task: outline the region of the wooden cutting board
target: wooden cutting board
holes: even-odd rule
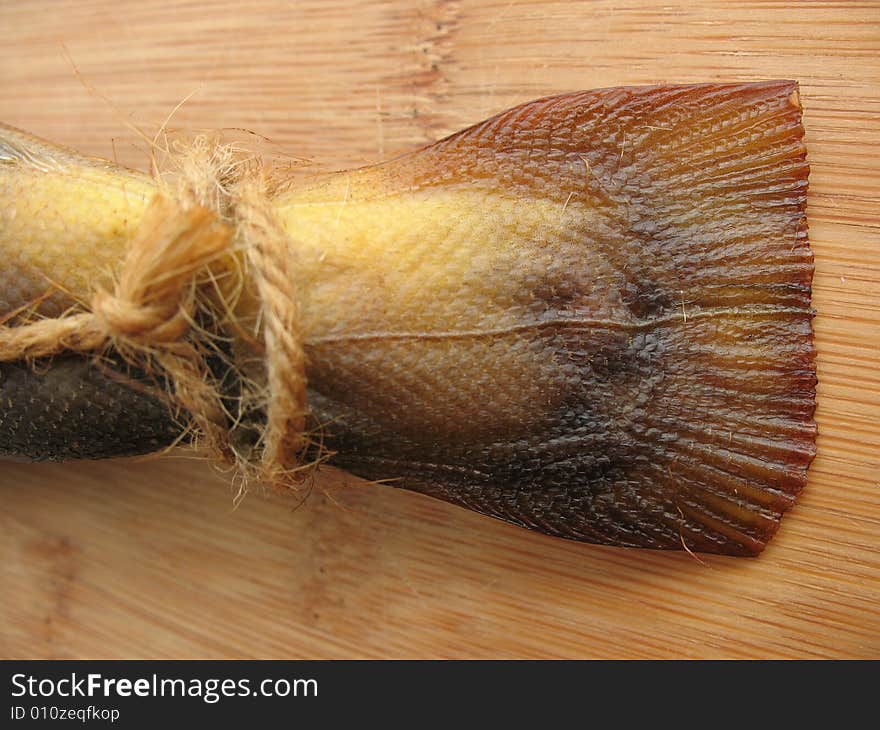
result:
[[[275,160],[313,169],[364,165],[409,150],[527,99],[558,92],[622,84],[792,78],[800,80],[812,174],[808,216],[815,255],[816,338],[819,354],[819,450],[807,490],[768,549],[756,560],[601,548],[542,537],[417,495],[368,484],[329,469],[301,505],[253,492],[235,509],[228,477],[187,456],[65,465],[0,464],[0,657],[879,657],[880,651],[880,5],[876,2],[649,2],[333,0],[186,3],[91,1],[0,3],[0,119],[91,154],[145,169],[149,150],[137,127],[151,135],[170,116],[171,129],[227,129]]]

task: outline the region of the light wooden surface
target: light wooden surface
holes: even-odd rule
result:
[[[129,123],[153,131],[183,98],[172,128],[245,128],[269,139],[248,138],[281,162],[289,154],[310,159],[312,167],[345,167],[376,161],[438,138],[518,102],[556,92],[620,84],[785,78],[800,79],[812,173],[808,218],[816,259],[815,322],[819,359],[819,450],[805,494],[763,556],[749,560],[607,549],[544,538],[428,499],[329,472],[302,506],[253,493],[234,511],[229,484],[207,466],[185,458],[64,465],[0,464],[0,657],[880,657],[880,73],[880,4],[873,2],[546,2],[346,1],[169,3],[94,1],[0,3],[0,119],[51,139],[143,169],[147,150]]]

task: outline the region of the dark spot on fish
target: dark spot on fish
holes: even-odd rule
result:
[[[639,319],[647,319],[659,316],[673,307],[674,302],[667,292],[661,290],[653,283],[648,280],[640,278],[635,280],[626,282],[621,293],[623,302],[634,316]]]

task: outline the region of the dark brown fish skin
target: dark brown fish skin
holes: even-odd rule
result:
[[[658,328],[648,332],[611,336],[605,345],[585,356],[569,349],[580,365],[584,391],[570,399],[546,425],[516,441],[500,441],[451,451],[446,443],[395,441],[393,445],[380,427],[340,419],[341,404],[325,404],[317,393],[312,402],[336,420],[329,443],[338,453],[332,462],[369,479],[401,478],[390,484],[413,489],[510,522],[558,536],[598,543],[679,550],[685,544],[694,550],[740,555],[756,554],[776,531],[780,514],[793,506],[814,451],[810,437],[810,396],[815,380],[810,368],[791,369],[789,381],[775,389],[759,388],[750,393],[744,382],[740,405],[727,417],[739,423],[739,432],[716,439],[699,432],[701,423],[683,423],[681,414],[657,406],[670,400],[704,398],[713,409],[719,407],[714,389],[698,372],[700,352],[681,348],[673,333]],[[737,452],[745,439],[768,438],[765,429],[745,416],[758,409],[776,416],[790,428],[792,411],[799,409],[805,425],[792,434],[792,444],[784,446],[784,464],[771,454],[743,459]],[[790,329],[809,333],[809,314],[804,314]],[[760,320],[747,329],[747,336],[762,337]],[[558,334],[558,349],[566,348],[572,333]],[[704,411],[704,422],[721,418]],[[722,443],[733,436],[737,443]],[[369,433],[371,438],[350,435]]]
[[[107,363],[100,367],[92,357],[69,355],[33,363],[0,363],[0,456],[39,461],[60,461],[72,459],[95,459],[137,455],[155,452],[167,447],[180,437],[181,427],[172,417],[167,404],[150,393],[146,385],[133,387],[133,379],[117,364],[118,370],[112,371]]]

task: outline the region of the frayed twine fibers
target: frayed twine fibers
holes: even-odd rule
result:
[[[196,443],[218,462],[236,466],[240,477],[286,486],[302,481],[323,456],[306,461],[306,452],[311,444],[306,433],[307,407],[305,357],[299,323],[295,280],[287,237],[276,221],[267,196],[267,184],[260,162],[239,156],[233,147],[198,138],[191,146],[176,149],[170,159],[170,179],[159,178],[159,188],[131,241],[113,291],[95,290],[86,311],[73,311],[56,319],[27,320],[0,328],[0,361],[24,360],[71,352],[99,354],[113,349],[133,366],[168,384],[165,396],[195,436]],[[242,389],[237,408],[230,412],[227,388],[209,361],[225,351],[220,345],[232,332],[244,333],[250,347],[260,352],[261,372],[252,377],[249,369],[237,361],[232,364]],[[242,288],[229,285],[230,280],[241,282],[244,270],[252,295],[259,301],[254,337],[247,337],[248,324],[238,321],[233,309]],[[266,414],[253,447],[237,436],[242,420],[259,411]]]

